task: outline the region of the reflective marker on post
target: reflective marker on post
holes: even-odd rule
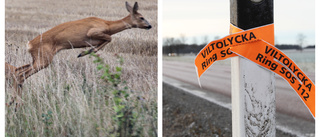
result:
[[[274,74],[271,72],[262,68],[256,64],[241,57],[236,57],[232,59],[232,66],[231,71],[232,75],[232,121],[233,137],[256,136],[275,136],[276,131],[275,110],[276,112],[275,101]],[[253,2],[248,0],[230,0],[230,15],[230,23],[242,30],[247,30],[269,24],[273,24],[273,0],[266,0]],[[272,27],[271,32],[269,42],[274,43],[274,33]]]

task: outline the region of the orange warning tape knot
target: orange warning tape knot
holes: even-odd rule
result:
[[[311,114],[315,117],[315,85],[299,67],[286,55],[274,46],[274,24],[270,24],[255,28],[244,31],[243,30],[232,25],[230,25],[230,35],[218,40],[213,41],[206,45],[198,54],[195,59],[195,63],[198,80],[204,72],[216,61],[225,59],[236,56],[241,56],[256,63],[257,64],[267,69],[276,73],[285,79],[291,86],[296,92],[304,103],[308,108]]]

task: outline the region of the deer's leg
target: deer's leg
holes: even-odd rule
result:
[[[26,68],[30,67],[31,64],[26,64],[28,65],[24,65],[20,67],[16,68],[16,70],[14,71],[19,72],[21,70],[25,69]]]
[[[80,53],[77,57],[80,58],[78,57],[82,57],[91,53],[93,53],[91,52],[95,49],[93,48],[89,49],[91,50],[84,51]]]
[[[9,105],[13,104],[15,101],[18,95],[18,97],[21,97],[21,89],[18,85],[17,82],[18,84],[16,76],[16,67],[13,66],[7,63],[5,63],[5,71],[6,75],[5,73],[6,80],[12,81],[12,83],[10,87],[12,87],[16,90],[14,90],[13,98],[12,96],[10,103],[9,101]],[[16,102],[20,102],[19,100]]]
[[[105,47],[109,42],[104,42],[104,43],[95,48],[94,48],[92,52],[96,53],[98,51]]]
[[[95,53],[106,46],[107,44],[111,42],[112,39],[110,35],[100,32],[101,33],[94,33],[92,36],[92,38],[97,39],[105,40],[103,41],[105,42],[95,48],[93,50],[94,54]]]
[[[21,103],[19,102],[21,102],[22,92],[21,94],[22,88],[18,83],[16,75],[15,67],[10,65],[6,63],[6,80],[8,80],[12,81],[12,83],[11,87],[15,88],[14,89],[13,95],[10,102],[9,101],[9,106],[12,106],[10,105],[15,104],[15,110],[16,112],[18,107]],[[8,70],[7,67],[10,67]]]
[[[53,56],[46,56],[48,57],[38,58],[38,60],[34,61],[34,62],[31,68],[27,71],[26,71],[25,75],[25,79],[29,78],[32,75],[45,68],[49,66],[49,65],[52,61],[53,60]]]
[[[52,61],[55,53],[51,51],[53,50],[47,50],[43,49],[37,53],[31,53],[31,54],[33,58],[33,64],[28,67],[22,70],[18,75],[18,81],[20,85],[28,78],[32,75],[36,73],[42,69],[43,69],[49,66],[49,65]]]
[[[9,101],[9,105],[11,105],[15,103],[16,104],[15,108],[16,107],[15,109],[18,107],[21,102],[22,92],[22,87],[21,85],[17,83],[16,79],[15,78],[13,84],[15,91],[15,92],[10,102]]]
[[[100,28],[93,28],[88,31],[87,36],[92,39],[95,39],[104,41],[104,42],[96,47],[86,51],[81,52],[78,56],[78,57],[82,57],[89,54],[93,52],[95,53],[101,49],[106,45],[111,42],[112,39],[110,35],[104,33],[104,30],[106,29]]]
[[[18,83],[17,79],[15,78],[16,77],[12,78],[13,83],[12,81],[12,86],[14,89],[14,93],[12,99],[9,103],[10,105],[14,103],[17,98],[18,97],[19,97],[17,102],[21,102],[19,101],[21,97],[22,92],[21,94],[22,87],[18,84]]]
[[[78,56],[79,57],[77,58],[82,57],[89,54],[93,52],[95,53],[109,43],[110,42],[104,42],[104,43],[98,46],[87,51],[85,51],[81,52]]]

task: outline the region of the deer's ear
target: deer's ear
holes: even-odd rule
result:
[[[136,1],[133,8],[133,12],[137,12],[137,11],[139,7],[137,2]]]
[[[127,3],[129,2],[124,3],[126,4],[126,8],[129,13],[132,13],[132,9],[134,9]]]

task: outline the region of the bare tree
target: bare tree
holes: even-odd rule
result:
[[[184,34],[181,34],[179,40],[180,43],[178,44],[186,44],[187,39]]]
[[[217,40],[221,38],[219,36],[215,36],[214,39],[215,40]]]
[[[208,44],[209,43],[208,36],[206,35],[204,36],[203,36],[202,40],[202,44]]]
[[[297,42],[300,47],[298,50],[303,50],[303,46],[305,43],[306,36],[304,34],[300,33],[297,35]]]
[[[197,37],[193,37],[192,40],[193,45],[194,44],[198,44]]]
[[[174,45],[178,43],[176,39],[172,37],[168,37],[170,38],[164,38],[163,41],[163,45],[166,46],[170,46]]]

